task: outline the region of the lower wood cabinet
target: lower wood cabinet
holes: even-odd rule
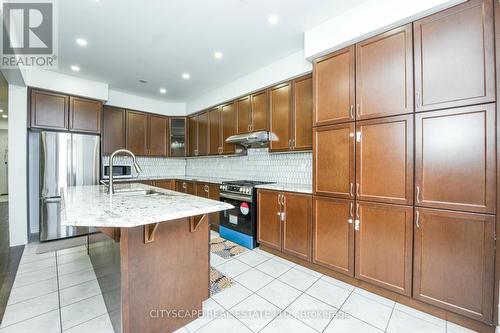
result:
[[[354,227],[355,231],[355,277],[401,294],[409,296],[411,292],[412,263],[413,207],[388,204],[361,202],[356,202]]]
[[[210,199],[219,201],[219,185],[206,183],[196,182],[195,187],[195,194],[198,196]],[[220,222],[220,212],[217,212],[209,214],[209,222],[213,229],[218,229]]]
[[[258,242],[270,247],[309,261],[311,260],[312,252],[311,244],[312,242],[312,199],[311,195],[287,192],[283,192],[264,190],[259,190],[258,195],[258,224],[257,228],[258,232]]]
[[[175,180],[154,180],[154,186],[159,187],[161,188],[176,191]]]
[[[312,260],[315,263],[328,268],[354,277],[354,200],[349,200],[332,198],[315,196],[313,199],[313,255]]]
[[[416,208],[415,212],[414,263],[413,292],[414,298],[475,319],[491,323],[493,316],[494,286],[494,276],[495,216],[433,209]]]
[[[196,191],[195,187],[195,183],[190,181],[178,181],[177,179],[176,184],[176,191],[188,194],[195,195]]]

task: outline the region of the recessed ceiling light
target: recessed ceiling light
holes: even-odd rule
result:
[[[2,109],[0,109],[0,113],[3,113],[5,111]]]
[[[84,47],[87,46],[87,41],[85,39],[81,38],[77,38],[76,41],[76,43],[80,46]]]
[[[278,23],[279,19],[278,16],[274,15],[270,15],[268,18],[268,20],[269,24],[275,25],[274,24]]]
[[[214,58],[219,59],[221,59],[223,56],[222,52],[217,51],[215,52],[214,53]]]
[[[167,92],[168,91],[164,88],[160,88],[159,91],[161,94],[166,94]]]
[[[71,68],[72,71],[78,72],[80,71],[80,67],[76,65],[72,65]]]
[[[5,114],[1,116],[3,117],[1,118],[5,118],[4,119],[9,117]]]
[[[190,79],[190,74],[188,73],[183,73],[182,76],[182,78],[186,80]]]

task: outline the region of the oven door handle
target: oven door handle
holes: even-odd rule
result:
[[[236,200],[252,203],[252,198],[250,197],[234,194],[224,193],[220,193],[220,198],[224,198]]]

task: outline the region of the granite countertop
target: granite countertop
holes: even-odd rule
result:
[[[132,191],[153,190],[164,195],[131,195],[117,194],[110,196],[107,192],[107,187],[103,185],[78,186],[63,188],[61,204],[61,224],[65,226],[100,227],[133,227],[182,218],[227,210],[234,207],[230,204],[177,192],[136,183],[130,184],[115,184],[115,190],[128,190]]]
[[[312,185],[304,184],[294,184],[278,183],[274,183],[272,184],[267,184],[257,185],[256,188],[273,190],[289,192],[294,192],[308,194],[312,194]]]
[[[114,179],[115,184],[119,183],[134,182],[156,180],[171,180],[192,181],[204,182],[206,183],[221,184],[225,181],[234,180],[229,178],[211,177],[186,176],[153,176],[147,177],[119,178]],[[103,179],[104,182],[109,182],[109,179]]]

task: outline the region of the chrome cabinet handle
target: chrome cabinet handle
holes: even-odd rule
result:
[[[353,119],[354,119],[354,106],[352,103],[350,106],[350,118]]]
[[[291,148],[294,149],[295,147],[295,139],[292,139],[291,142]]]
[[[361,139],[362,135],[360,131],[357,131],[356,134],[356,142],[360,143],[361,141]]]
[[[353,202],[351,202],[350,205],[349,212],[350,210],[350,215],[348,221],[349,224],[352,224],[353,222],[353,212],[354,214],[353,210],[354,210],[353,206]]]
[[[419,228],[420,228],[419,219],[420,219],[420,215],[418,210],[416,210],[416,227]]]
[[[356,106],[356,118],[360,118],[360,105],[359,102]]]
[[[350,197],[354,197],[354,185],[351,181],[350,185],[350,189],[349,191]]]
[[[289,139],[288,142],[288,148],[291,149],[291,139]]]
[[[186,189],[187,185],[184,181],[182,184],[182,188]]]
[[[416,186],[416,202],[419,203],[420,203],[420,187],[418,186]]]
[[[205,192],[209,193],[207,192],[209,192],[209,188],[208,185],[205,185],[204,188]]]
[[[358,219],[355,220],[355,225],[354,229],[357,231],[359,231],[360,227],[360,220]]]
[[[359,199],[360,195],[360,192],[359,194],[360,187],[359,183],[356,183],[356,195]]]
[[[420,94],[419,92],[415,92],[415,103],[417,110],[420,106]]]
[[[356,203],[356,216],[359,220],[359,203]]]

